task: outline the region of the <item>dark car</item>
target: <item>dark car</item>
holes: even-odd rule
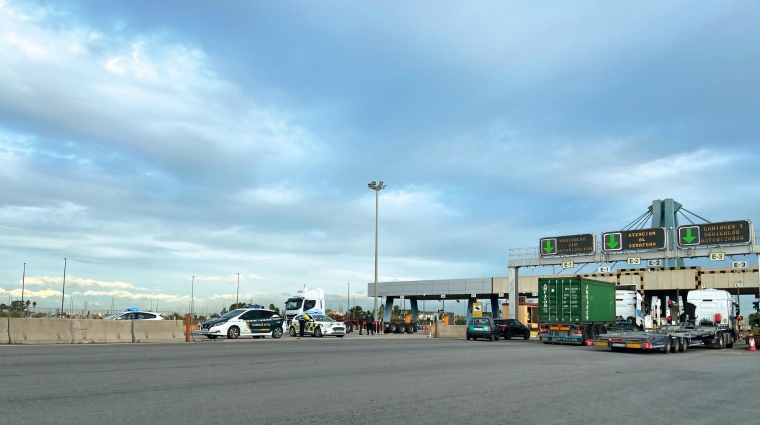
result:
[[[490,317],[480,317],[478,318],[472,318],[467,326],[466,335],[467,340],[482,338],[490,340],[490,341],[499,340],[499,336],[498,329],[495,325]]]
[[[508,340],[514,337],[518,338],[521,337],[526,340],[530,338],[530,329],[517,320],[515,319],[495,319],[494,321],[498,329],[498,334]]]

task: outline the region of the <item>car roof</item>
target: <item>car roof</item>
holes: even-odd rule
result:
[[[158,315],[160,315],[161,314],[156,312],[150,311],[145,311],[140,310],[136,311],[125,311],[121,312],[122,314],[133,313],[148,313]],[[114,314],[116,314],[115,312]]]

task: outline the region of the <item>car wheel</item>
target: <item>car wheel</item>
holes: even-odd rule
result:
[[[235,339],[239,337],[240,335],[240,330],[237,326],[233,326],[228,329],[227,336],[228,339]]]
[[[471,338],[469,335],[465,337],[467,338],[466,339],[469,341]]]
[[[526,340],[528,340],[530,337],[530,330],[528,329],[527,328],[524,332],[523,338]]]
[[[500,337],[499,338],[498,332],[494,337],[495,341],[499,341]]]
[[[283,330],[282,327],[277,327],[273,330],[272,334],[272,338],[276,339],[280,338],[283,334]]]
[[[353,332],[353,324],[349,323],[346,323],[346,333],[350,333]]]
[[[323,335],[320,327],[316,327],[314,331],[314,336],[317,337],[322,337]]]
[[[290,327],[289,330],[289,335],[293,337],[295,337],[296,336],[296,332],[294,327]]]
[[[208,339],[212,339],[212,340],[217,338],[219,336],[215,335],[208,335],[206,336]]]
[[[477,339],[477,337],[473,336],[472,339],[474,341],[478,340]]]
[[[510,340],[512,339],[512,332],[511,330],[507,330],[506,333],[505,339]]]

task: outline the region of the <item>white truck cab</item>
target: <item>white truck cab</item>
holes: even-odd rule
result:
[[[295,316],[302,314],[306,311],[314,309],[326,311],[324,291],[321,288],[310,290],[304,287],[303,289],[299,290],[286,300],[285,315],[286,313],[286,322],[290,323]]]
[[[640,292],[633,290],[616,290],[616,316],[618,316],[629,322],[638,326],[643,326],[644,322],[642,308],[642,298]]]
[[[690,290],[687,296],[686,312],[689,316],[688,320],[698,324],[731,325],[736,315],[736,304],[727,291],[714,289]]]

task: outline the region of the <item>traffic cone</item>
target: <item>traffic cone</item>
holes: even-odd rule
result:
[[[746,349],[749,351],[756,351],[755,340],[754,335],[752,335],[750,334],[747,339],[748,348]]]

